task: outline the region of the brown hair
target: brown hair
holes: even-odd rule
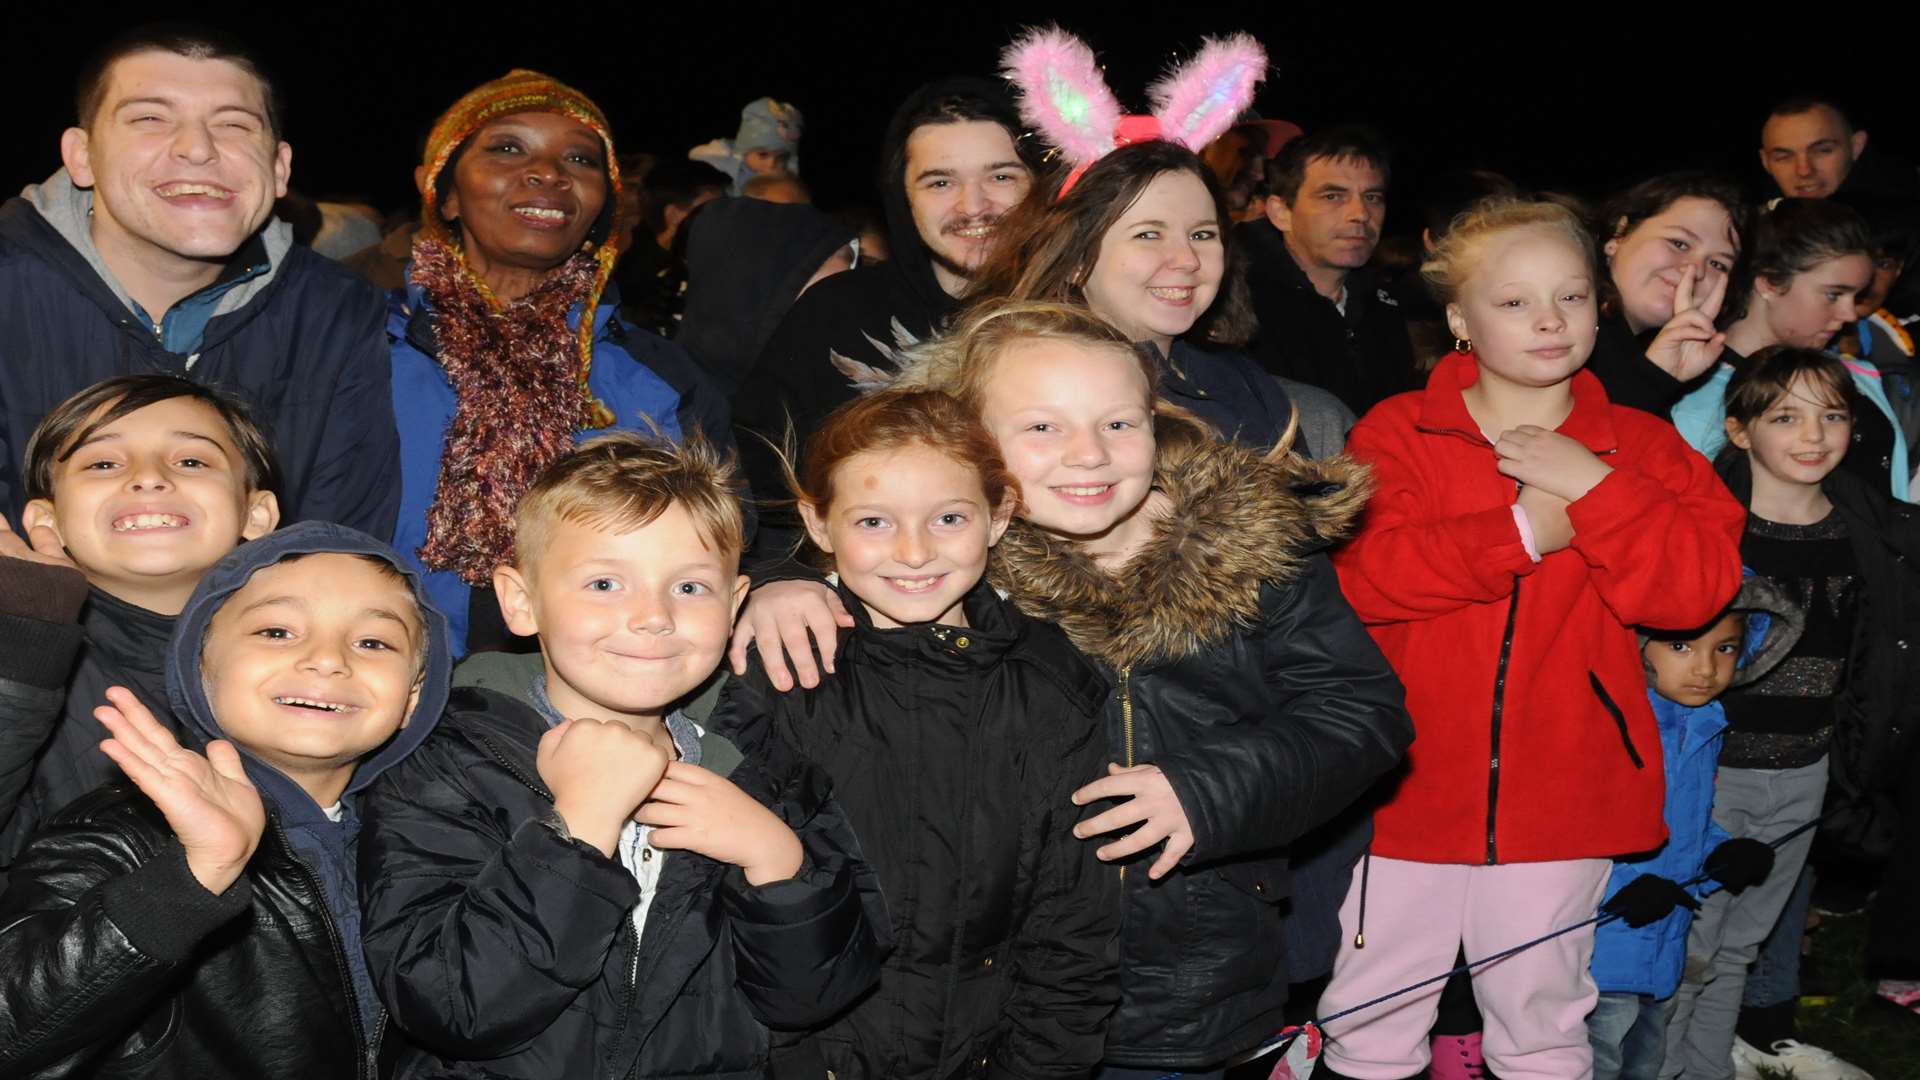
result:
[[[148,406],[185,397],[205,405],[220,415],[241,458],[240,463],[247,492],[278,491],[278,466],[273,448],[244,399],[170,374],[116,376],[90,385],[53,408],[41,421],[27,441],[23,474],[26,499],[53,499],[56,467],[70,459],[77,449],[104,427]]]
[[[947,393],[931,390],[887,389],[860,397],[834,410],[807,441],[799,473],[786,465],[788,487],[796,500],[824,514],[834,499],[833,475],[841,464],[860,453],[888,452],[921,445],[976,471],[990,512],[997,514],[1010,498],[1017,507],[1020,492],[993,436],[984,428],[976,414]]]
[[[1594,242],[1577,213],[1559,201],[1546,198],[1503,197],[1489,198],[1473,204],[1454,218],[1444,234],[1437,238],[1431,253],[1420,268],[1421,276],[1443,304],[1455,299],[1462,284],[1478,268],[1477,249],[1492,236],[1519,228],[1545,228],[1561,231],[1581,252],[1591,274],[1596,263]]]
[[[89,58],[77,79],[75,97],[76,125],[89,130],[104,104],[112,67],[121,60],[145,52],[167,52],[194,60],[222,60],[237,66],[259,83],[264,109],[263,119],[268,137],[281,139],[283,107],[278,91],[257,54],[232,35],[207,27],[175,23],[139,26],[113,38]]]
[[[1795,384],[1803,378],[1830,393],[1829,404],[1855,412],[1860,398],[1851,376],[1841,361],[1818,351],[1777,344],[1763,349],[1736,366],[1724,392],[1725,416],[1745,427],[1757,420],[1770,408],[1791,392]]]
[[[1222,344],[1239,344],[1251,337],[1255,325],[1241,264],[1236,261],[1233,219],[1219,183],[1197,154],[1176,143],[1158,140],[1121,147],[1094,163],[1064,196],[1055,195],[1059,183],[1034,186],[1025,200],[1000,223],[995,247],[963,299],[970,306],[1002,300],[1045,301],[1085,303],[1083,284],[1096,266],[1104,237],[1156,179],[1169,173],[1189,172],[1202,182],[1213,204],[1225,258],[1225,274],[1215,301],[1185,336]]]
[[[539,476],[515,507],[515,565],[524,571],[544,548],[556,521],[622,533],[635,531],[653,522],[676,503],[688,512],[707,549],[737,560],[745,542],[735,459],[723,456],[697,432],[688,434],[681,444],[628,430],[594,437],[558,459]]]

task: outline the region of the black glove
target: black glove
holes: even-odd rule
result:
[[[1734,838],[1723,842],[1708,854],[1703,867],[1704,871],[1730,893],[1737,895],[1747,888],[1764,880],[1774,865],[1775,851],[1770,845],[1752,838]]]
[[[1700,908],[1700,901],[1671,879],[1653,875],[1645,875],[1632,881],[1601,906],[1602,913],[1619,916],[1629,927],[1638,928],[1659,921],[1681,906],[1697,912]]]

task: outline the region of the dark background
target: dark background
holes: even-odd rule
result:
[[[806,116],[801,168],[822,207],[875,203],[870,176],[890,109],[911,87],[942,74],[991,72],[999,50],[1021,26],[1056,18],[1097,50],[1123,103],[1142,109],[1145,84],[1203,34],[1247,29],[1264,41],[1276,66],[1256,104],[1262,114],[1311,126],[1355,118],[1381,126],[1400,148],[1390,229],[1414,225],[1411,202],[1421,176],[1456,167],[1494,167],[1531,186],[1595,195],[1654,172],[1684,166],[1716,167],[1760,186],[1754,147],[1766,106],[1787,92],[1840,92],[1881,154],[1918,158],[1908,49],[1869,26],[1834,26],[1834,18],[1750,29],[1672,22],[1672,6],[1644,15],[1570,4],[1578,20],[1449,4],[1411,15],[1380,4],[1280,5],[1113,4],[1102,7],[909,3],[881,7],[796,3],[763,8],[702,0],[669,11],[653,0],[614,6],[547,1],[512,5],[290,4],[172,9],[79,3],[20,6],[3,17],[0,75],[10,146],[0,157],[0,191],[11,193],[58,168],[57,136],[72,120],[73,81],[84,57],[117,29],[155,16],[192,17],[234,31],[261,50],[283,86],[296,187],[315,197],[363,197],[390,211],[410,202],[419,142],[435,116],[464,91],[515,66],[535,67],[584,89],[611,115],[618,151],[679,155],[698,142],[735,133],[742,104],[764,94],[797,104]]]

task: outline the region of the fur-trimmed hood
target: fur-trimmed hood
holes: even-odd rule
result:
[[[1149,543],[1121,570],[1110,574],[1074,545],[1017,520],[994,549],[989,578],[1028,615],[1058,624],[1080,649],[1119,670],[1148,660],[1171,660],[1192,655],[1261,620],[1261,587],[1291,583],[1308,557],[1347,536],[1372,488],[1367,468],[1343,456],[1315,462],[1289,452],[1285,442],[1267,455],[1197,434],[1195,438],[1160,442],[1153,487],[1171,499],[1171,511],[1156,523]]]

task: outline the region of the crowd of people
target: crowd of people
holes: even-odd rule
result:
[[[9,1077],[1068,1077],[1575,1078],[1870,1078],[1869,1068],[1796,1038],[1802,943],[1817,909],[1864,913],[1875,1006],[1903,1025],[1920,1017],[1920,784],[1915,755],[1920,536],[1910,508],[1920,443],[1912,326],[1920,317],[1920,173],[1885,158],[1832,100],[1781,101],[1758,131],[1764,184],[1676,171],[1591,202],[1478,170],[1430,178],[1415,244],[1383,243],[1394,155],[1366,126],[1297,127],[1252,111],[1268,57],[1249,36],[1210,40],[1149,88],[1111,88],[1088,46],[1056,27],[1011,42],[1002,68],[932,80],[898,103],[877,156],[878,211],[822,212],[801,177],[802,110],[767,97],[745,106],[737,133],[682,153],[623,154],[599,105],[553,76],[520,68],[441,105],[413,172],[420,202],[402,215],[297,194],[275,83],[245,45],[211,29],[133,30],[89,62],[53,175],[0,207],[0,1073]]]

